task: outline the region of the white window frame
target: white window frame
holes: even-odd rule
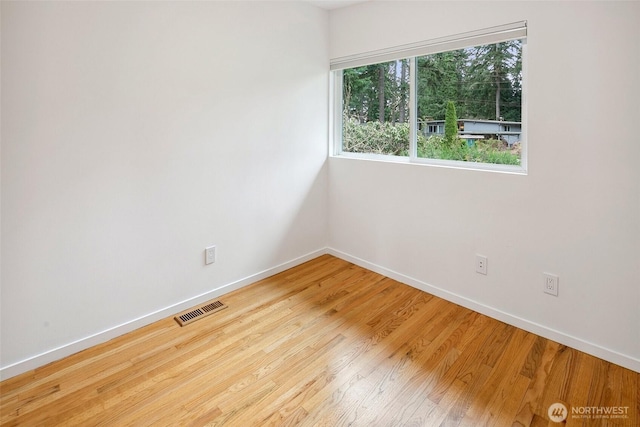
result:
[[[522,174],[527,174],[527,95],[528,89],[526,44],[527,46],[527,21],[513,23],[401,46],[331,59],[330,63],[331,77],[330,105],[332,110],[330,116],[330,146],[329,151],[331,156],[402,163],[412,163],[463,169],[481,170]],[[522,40],[522,79],[521,150],[520,165],[507,165],[423,158],[417,156],[417,142],[416,57],[471,47],[508,41],[517,39]],[[401,59],[410,59],[410,88],[409,111],[410,135],[409,156],[399,156],[379,154],[346,152],[342,151],[343,111],[343,91],[342,70],[357,67]]]

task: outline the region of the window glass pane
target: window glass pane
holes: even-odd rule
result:
[[[404,59],[343,70],[343,108],[342,151],[356,153],[371,153],[402,156],[409,156],[409,59]]]
[[[501,164],[520,165],[520,155],[522,99],[522,40],[515,40],[495,44],[478,46],[424,56],[416,58],[418,137],[417,145],[418,157],[427,158]]]

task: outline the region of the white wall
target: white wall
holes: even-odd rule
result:
[[[640,119],[640,51],[637,44],[640,39],[640,3],[520,2],[373,2],[331,12],[330,19],[330,57],[338,57],[523,20],[528,20],[528,106],[529,172],[527,176],[335,158],[329,160],[330,245],[336,253],[483,312],[631,368],[640,371],[640,180],[638,130]],[[542,272],[559,274],[559,298],[542,293]],[[488,255],[488,276],[474,273],[475,253]]]
[[[300,3],[143,2],[1,2],[2,61],[2,199],[1,362],[6,377],[179,310],[175,304],[234,283],[269,273],[326,247],[327,225],[327,116],[328,12]],[[204,266],[204,247],[214,244],[218,246],[218,263]]]

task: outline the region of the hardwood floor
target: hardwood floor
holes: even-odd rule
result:
[[[570,412],[565,425],[640,426],[640,381],[639,374],[492,319],[330,256],[324,256],[219,298],[228,308],[182,328],[171,317],[87,350],[1,383],[1,425],[50,426],[72,425],[130,426],[156,425],[163,426],[283,426],[290,425],[315,426],[557,426],[546,413],[551,403],[563,402]],[[612,408],[628,418],[574,418],[571,408]]]

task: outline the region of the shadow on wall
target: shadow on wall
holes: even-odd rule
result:
[[[287,201],[288,205],[285,211],[281,211],[277,204],[284,201],[273,200],[270,212],[278,214],[264,220],[278,223],[276,227],[281,237],[265,260],[265,266],[272,266],[287,262],[326,247],[328,239],[328,193],[328,161],[325,159],[313,175],[305,173],[310,179],[306,181],[293,182],[286,180],[282,184],[288,186],[296,187],[295,194],[305,195],[297,200]],[[309,169],[308,165],[298,163],[292,166],[293,169]],[[301,173],[292,172],[291,176],[306,176]]]

